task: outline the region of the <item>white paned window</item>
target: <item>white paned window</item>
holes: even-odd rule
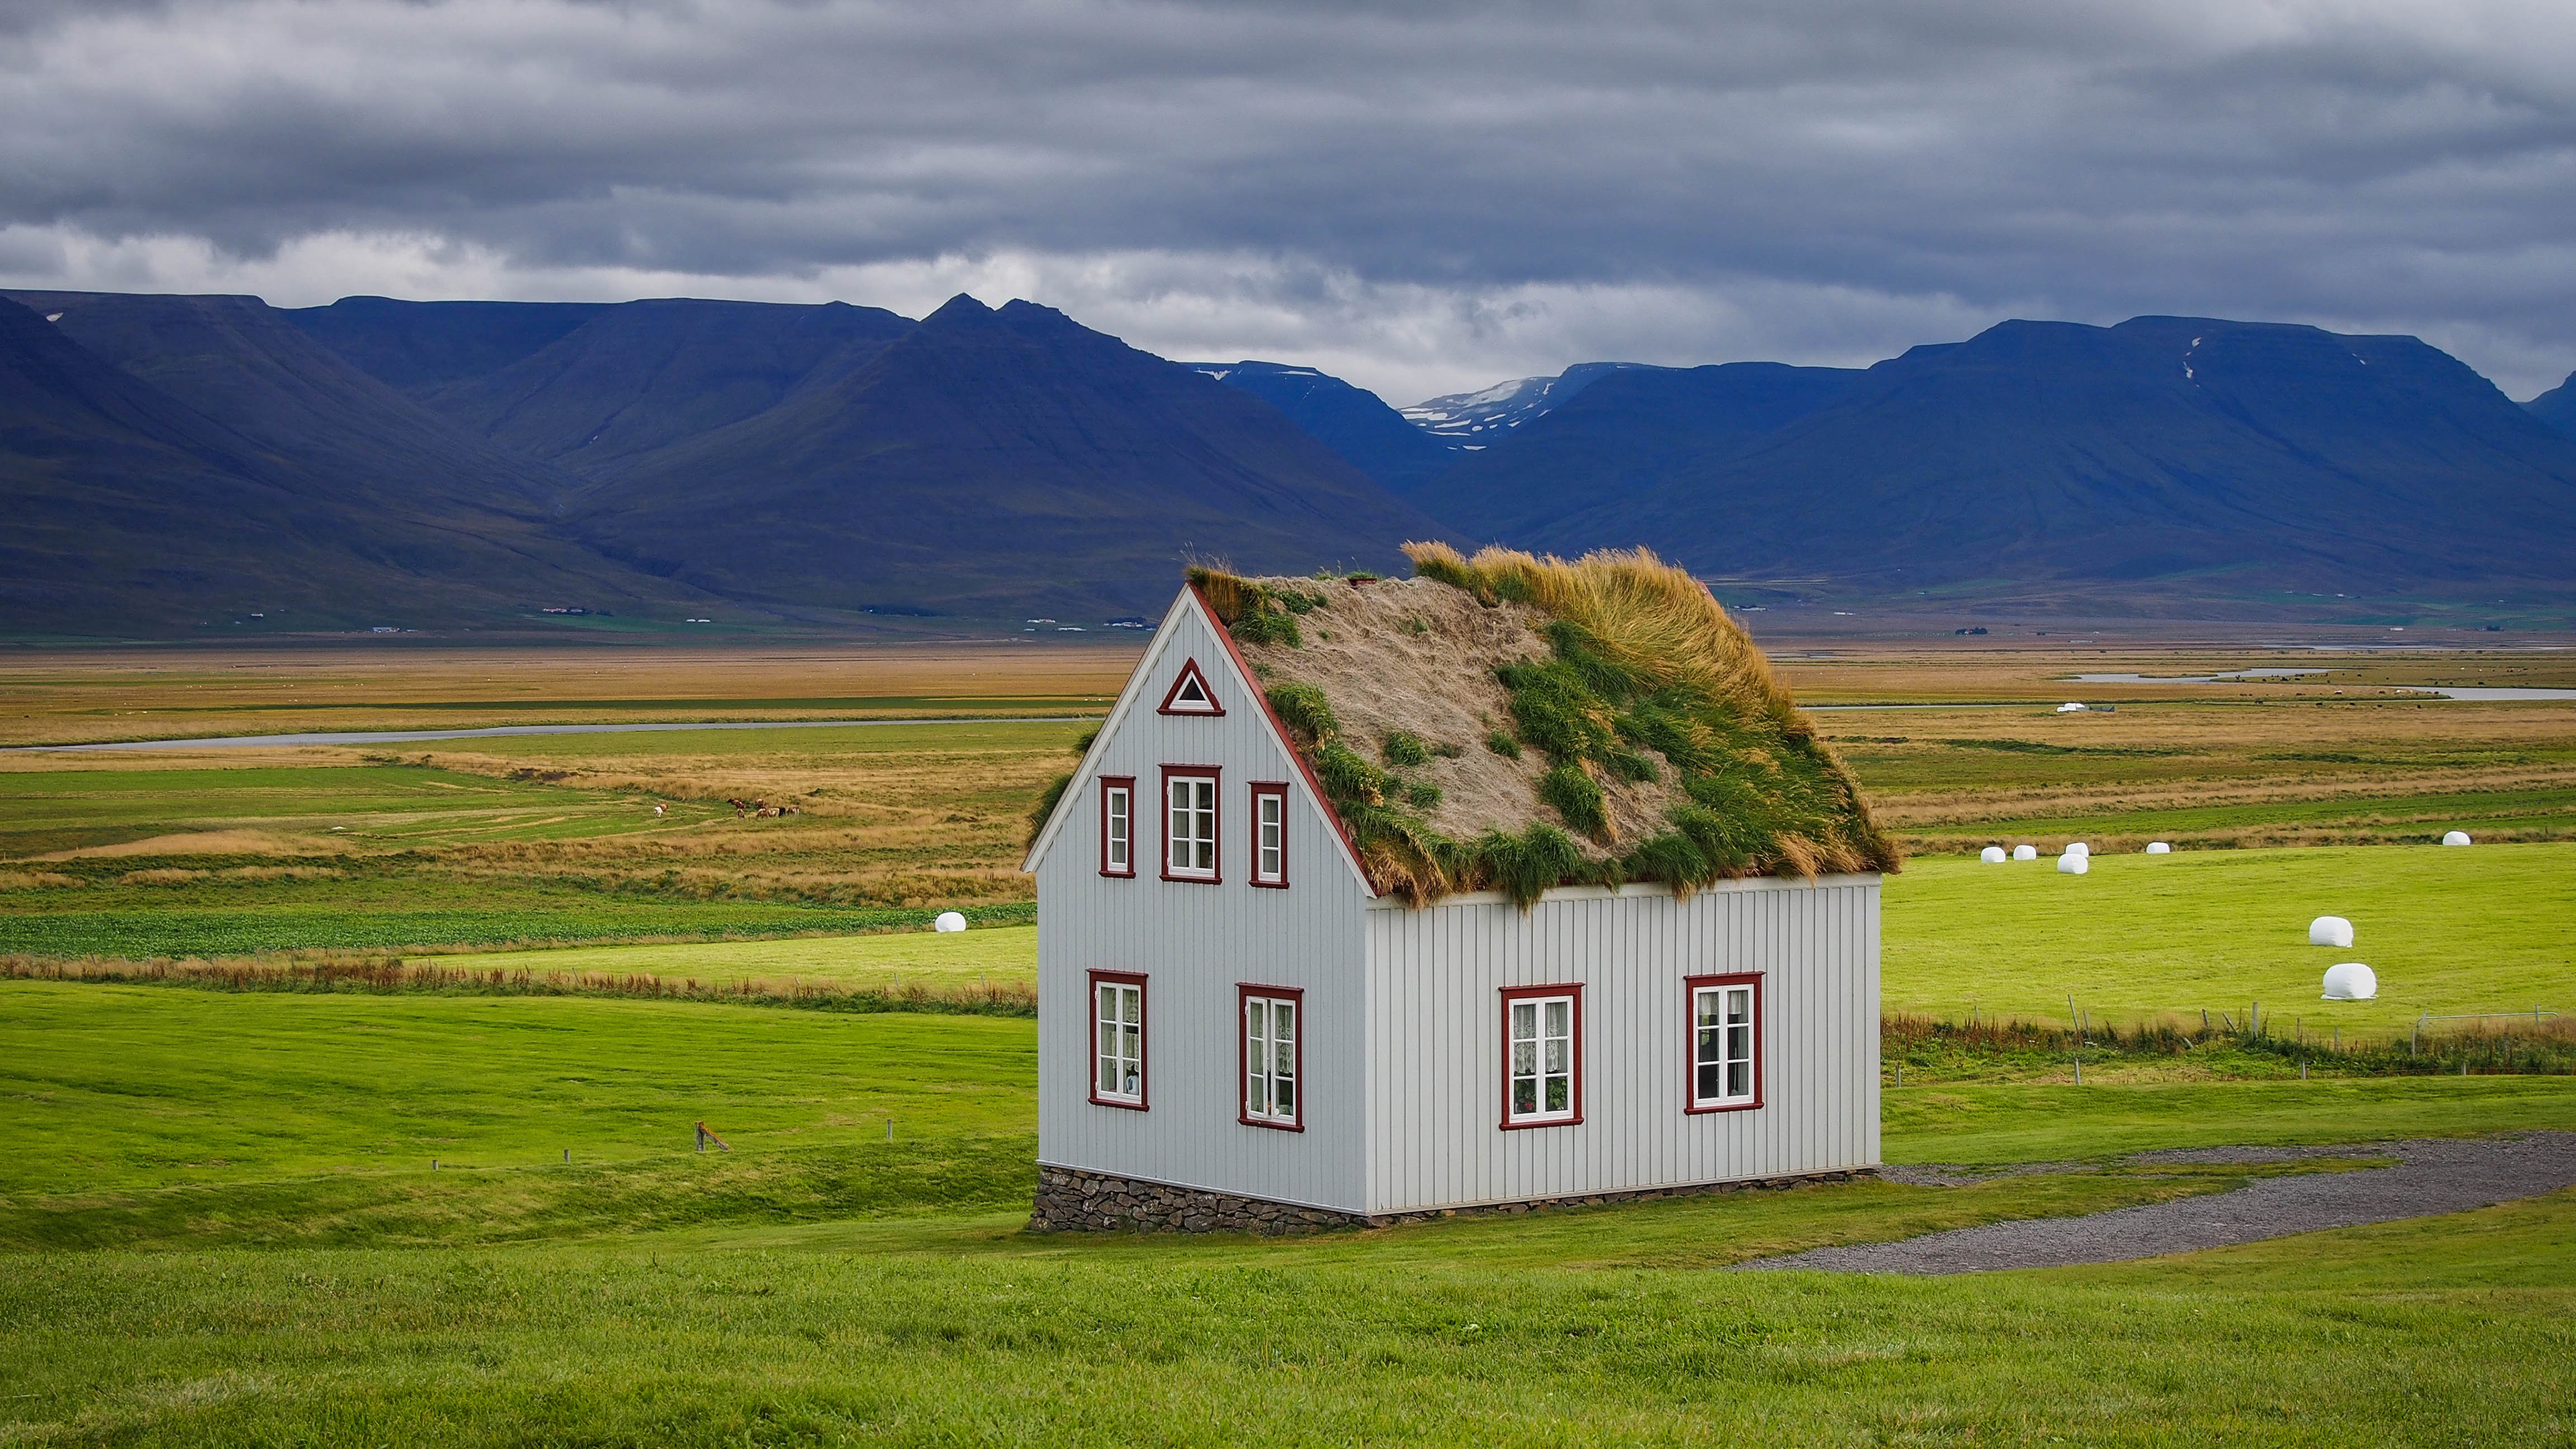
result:
[[[1217,880],[1217,779],[1214,775],[1168,774],[1165,783],[1167,798],[1166,875],[1177,878]]]
[[[1095,1047],[1093,1100],[1123,1106],[1141,1106],[1145,1103],[1143,985],[1141,979],[1116,979],[1093,976]]]
[[[1253,883],[1261,885],[1284,886],[1287,882],[1286,841],[1286,797],[1284,785],[1254,785],[1252,789],[1253,821]]]
[[[1134,833],[1133,780],[1104,781],[1101,800],[1102,863],[1101,873],[1111,875],[1130,875],[1134,873],[1133,839]]]
[[[1579,1121],[1578,995],[1572,992],[1514,992],[1505,1000],[1507,1062],[1506,1127]]]
[[[1271,1126],[1301,1126],[1298,1090],[1300,997],[1294,994],[1270,995],[1247,988],[1243,996],[1244,1021],[1243,1057],[1245,1071],[1242,1117],[1248,1123]]]
[[[1758,979],[1746,978],[1695,982],[1692,987],[1692,1108],[1709,1109],[1758,1105],[1761,1085],[1756,1061],[1759,999]]]

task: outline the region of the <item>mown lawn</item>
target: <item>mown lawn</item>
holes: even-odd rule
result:
[[[2338,847],[2101,855],[2083,877],[2058,874],[2051,859],[1992,866],[1961,858],[1917,859],[1884,886],[1883,1009],[1964,1020],[1970,1011],[2066,1022],[2070,1003],[2100,1021],[2229,1012],[2240,1025],[2252,1002],[2284,1033],[2302,1019],[2311,1032],[2402,1036],[2420,1013],[2576,1011],[2576,944],[2565,924],[2576,911],[2576,844],[2521,844],[2470,847]],[[2325,968],[2350,959],[2371,965],[2380,983],[2376,1002],[2321,1001]],[[2346,916],[2356,927],[2349,951],[2307,945],[2308,923],[2322,913]]]
[[[0,1178],[0,1442],[29,1444],[1595,1442],[2533,1443],[2565,1436],[2576,1287],[2576,1201],[2565,1197],[2445,1221],[2234,1250],[2227,1267],[2116,1268],[1927,1282],[1713,1271],[1767,1253],[2222,1190],[2258,1168],[2042,1173],[1947,1190],[1868,1182],[1287,1240],[1047,1237],[1021,1232],[1033,1152],[1032,1023],[622,1000],[278,994],[0,982],[0,1087],[16,1129]],[[1889,1094],[1890,1158],[2004,1163],[2223,1141],[2334,1141],[2576,1123],[2576,1078],[2477,1078],[2066,1088],[1958,1084]],[[703,1117],[738,1150],[692,1153],[688,1126]],[[2358,1361],[2375,1391],[2344,1391]]]

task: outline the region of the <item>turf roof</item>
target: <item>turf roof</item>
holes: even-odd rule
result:
[[[1468,560],[1442,544],[1412,544],[1413,580],[1252,578],[1196,568],[1190,578],[1232,635],[1346,827],[1376,888],[1419,905],[1457,891],[1499,888],[1526,906],[1550,885],[1658,881],[1681,893],[1731,877],[1896,870],[1898,851],[1875,825],[1852,779],[1778,682],[1757,647],[1698,581],[1644,551],[1595,553],[1572,562],[1491,548]]]

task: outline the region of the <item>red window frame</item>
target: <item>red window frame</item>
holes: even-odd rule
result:
[[[1104,776],[1100,778],[1099,805],[1099,874],[1109,877],[1132,878],[1136,875],[1135,855],[1139,842],[1135,776]],[[1128,856],[1124,869],[1114,867],[1108,855],[1109,835],[1109,794],[1114,788],[1126,791],[1128,807]]]
[[[1224,716],[1226,712],[1202,669],[1193,657],[1186,661],[1158,708],[1158,714],[1215,718]],[[1206,707],[1174,707],[1184,685],[1193,679],[1197,681],[1200,690],[1206,701]]]
[[[1502,1111],[1499,1127],[1507,1131],[1573,1126],[1582,1124],[1585,1081],[1588,1074],[1588,1054],[1584,1048],[1583,982],[1501,989],[1500,1028],[1501,1049],[1500,1078]],[[1569,1044],[1573,1055],[1571,1078],[1571,1115],[1515,1121],[1511,1110],[1512,1063],[1511,1008],[1515,1002],[1535,998],[1572,998]]]
[[[1759,972],[1740,972],[1687,977],[1684,981],[1684,1109],[1686,1116],[1759,1109],[1763,1106],[1766,1052],[1762,1043],[1765,1027],[1764,974]],[[1752,1095],[1749,1100],[1703,1103],[1697,1094],[1697,1035],[1696,1002],[1699,991],[1749,985],[1752,992]]]
[[[1222,884],[1222,768],[1217,766],[1167,765],[1161,767],[1158,812],[1159,869],[1162,880],[1198,884]],[[1177,778],[1206,779],[1210,784],[1211,809],[1215,816],[1211,826],[1211,871],[1208,875],[1174,873],[1171,867],[1169,846],[1171,842],[1169,798],[1169,786]]]
[[[1247,880],[1250,885],[1263,888],[1285,889],[1289,886],[1288,861],[1288,816],[1287,799],[1288,785],[1284,782],[1254,782],[1250,785],[1249,842]],[[1261,874],[1261,802],[1266,798],[1276,798],[1279,803],[1279,873],[1274,879]]]
[[[1303,1110],[1306,1103],[1306,1076],[1303,1064],[1303,1050],[1308,1033],[1303,989],[1271,986],[1252,983],[1238,983],[1235,1030],[1238,1047],[1238,1122],[1243,1125],[1274,1130],[1304,1132]],[[1245,1005],[1255,998],[1290,1001],[1296,1008],[1295,1057],[1292,1068],[1296,1085],[1296,1106],[1292,1119],[1283,1121],[1276,1117],[1256,1117],[1249,1112],[1249,1043],[1245,1026]]]
[[[1093,970],[1086,973],[1086,1016],[1088,1028],[1085,1057],[1089,1100],[1096,1105],[1134,1111],[1150,1111],[1150,1010],[1148,980],[1146,974],[1106,970]],[[1103,984],[1133,986],[1138,991],[1138,1035],[1137,1070],[1139,1089],[1136,1099],[1102,1096],[1099,1089],[1099,987]]]

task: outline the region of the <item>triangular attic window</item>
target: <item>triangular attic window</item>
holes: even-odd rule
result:
[[[1199,665],[1192,659],[1186,662],[1159,709],[1159,713],[1168,714],[1223,716],[1225,712],[1215,698]]]

